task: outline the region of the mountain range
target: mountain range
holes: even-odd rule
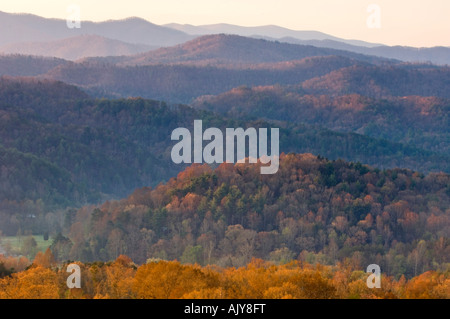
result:
[[[88,90],[90,94],[99,97],[121,97],[138,96],[172,102],[188,103],[201,95],[221,93],[241,85],[269,85],[275,83],[286,85],[298,84],[306,80],[325,75],[336,70],[354,65],[391,65],[399,62],[339,50],[281,43],[264,40],[221,34],[201,37],[173,47],[163,48],[145,53],[131,56],[86,58],[75,62],[52,58],[16,56],[0,56],[0,64],[4,64],[5,68],[0,70],[0,74],[8,75],[35,76],[57,80],[76,85]],[[23,63],[39,65],[43,73],[37,74],[37,69],[31,68],[28,74]],[[265,54],[254,54],[261,51]]]
[[[81,28],[68,28],[66,20],[60,19],[49,19],[29,14],[13,14],[0,11],[0,27],[2,31],[0,38],[0,45],[29,42],[48,42],[83,35],[95,35],[132,44],[140,44],[154,46],[168,46],[181,43],[193,38],[183,32],[153,24],[143,19],[137,17],[120,20],[110,20],[98,23],[87,21],[81,21]]]
[[[419,48],[395,46],[389,46],[357,40],[351,40],[343,39],[317,31],[298,31],[272,25],[252,27],[248,27],[226,24],[217,24],[196,26],[173,23],[162,25],[157,25],[140,18],[135,17],[121,20],[110,20],[102,22],[81,21],[81,28],[68,29],[64,19],[49,19],[29,14],[13,14],[0,11],[0,27],[3,31],[0,35],[0,52],[52,56],[73,60],[86,57],[99,56],[115,56],[126,55],[152,49],[180,44],[199,36],[214,34],[231,34],[296,44],[309,45],[377,56],[389,59],[396,59],[408,62],[427,62],[441,65],[450,64],[450,48],[446,47]],[[92,41],[80,35],[103,37]],[[68,42],[75,52],[66,49]]]
[[[320,48],[309,45],[298,45],[234,35],[223,34],[205,35],[176,46],[162,48],[130,57],[125,57],[121,60],[116,61],[116,65],[140,65],[176,63],[188,63],[205,65],[209,64],[214,66],[225,64],[233,66],[245,65],[245,66],[263,63],[280,62],[296,60],[300,60],[307,57],[328,56],[336,56],[345,57],[361,61],[380,64],[383,63],[394,62],[387,59],[359,54],[347,51],[325,48]]]
[[[203,35],[218,34],[222,33],[239,35],[247,37],[262,37],[262,36],[274,39],[292,38],[300,41],[319,40],[330,40],[356,46],[373,47],[381,45],[357,40],[349,40],[343,39],[317,31],[300,31],[292,30],[274,25],[270,25],[253,27],[247,27],[223,23],[197,26],[186,24],[169,23],[163,26],[178,30],[191,35]]]
[[[82,87],[96,97],[124,97],[137,96],[171,102],[188,103],[203,95],[219,94],[240,86],[293,85],[307,93],[322,94],[343,94],[356,93],[378,98],[386,96],[404,96],[413,95],[449,98],[450,68],[424,64],[406,64],[396,60],[389,60],[345,51],[309,46],[281,43],[238,36],[221,34],[200,37],[183,44],[131,56],[83,59],[75,63],[70,62],[62,63],[42,74],[41,77],[62,81]]]
[[[138,18],[96,23],[82,20],[80,29],[68,29],[64,20],[0,12],[0,149],[0,235],[21,237],[25,234],[52,236],[52,244],[44,256],[54,255],[58,261],[73,260],[92,263],[92,269],[103,266],[98,261],[125,260],[124,253],[141,265],[174,258],[184,263],[238,267],[261,263],[253,257],[281,264],[296,259],[312,264],[340,264],[349,277],[363,278],[362,266],[376,262],[388,276],[394,276],[401,281],[429,270],[445,272],[449,265],[450,137],[450,70],[448,48],[401,48],[341,39],[314,31],[293,31],[275,26],[243,27],[223,24],[200,26],[170,24],[159,26]],[[195,120],[201,120],[204,128],[279,129],[279,170],[273,175],[260,175],[260,163],[174,164],[171,154],[176,142],[170,137],[176,128],[186,128],[192,132]],[[1,252],[31,256],[34,249],[24,249],[34,237],[28,236],[20,249],[2,243]],[[0,262],[0,277],[15,271],[7,269]]]
[[[96,35],[81,35],[62,39],[45,42],[26,42],[6,44],[0,47],[0,51],[4,54],[15,54],[19,53],[23,55],[44,56],[49,56],[69,60],[76,60],[88,57],[109,56],[118,56],[131,55],[149,51],[157,47],[141,44],[133,44],[111,39]]]

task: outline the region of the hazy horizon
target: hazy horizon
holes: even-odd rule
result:
[[[66,19],[70,14],[67,10],[70,5],[78,5],[81,11],[81,20],[98,22],[138,17],[158,25],[172,23],[198,25],[227,23],[242,26],[259,26],[274,25],[293,30],[318,31],[344,39],[359,40],[375,43],[419,47],[450,46],[450,21],[448,17],[450,10],[450,2],[443,0],[431,0],[426,2],[418,0],[406,1],[401,0],[394,3],[385,0],[371,1],[349,0],[338,3],[331,0],[323,0],[312,3],[301,3],[291,0],[279,0],[276,5],[270,1],[264,0],[260,1],[250,0],[241,1],[233,0],[193,0],[188,2],[179,0],[169,0],[164,2],[131,0],[126,2],[100,0],[93,3],[86,0],[70,1],[43,0],[39,1],[25,0],[14,1],[0,5],[0,12],[31,14],[47,18]]]

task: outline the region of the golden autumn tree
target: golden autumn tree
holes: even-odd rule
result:
[[[446,274],[441,273],[433,271],[429,271],[422,274],[411,279],[406,286],[405,297],[409,299],[450,299],[450,279],[448,273]]]
[[[241,267],[237,269],[233,268],[227,268],[224,273],[226,284],[226,288],[227,298],[234,298],[238,299],[245,298],[263,298],[265,290],[274,285],[276,285],[276,277],[274,273],[276,269],[273,265],[260,259],[254,259],[245,267]]]
[[[120,255],[115,261],[115,262],[105,268],[105,273],[106,275],[104,289],[104,297],[116,299],[133,298],[134,294],[132,290],[133,283],[133,279],[136,272],[134,265],[131,259],[124,255]],[[100,294],[95,297],[99,298]]]
[[[139,267],[134,278],[133,286],[133,290],[137,298],[150,299],[173,299],[182,298],[184,295],[197,290],[199,291],[208,287],[208,283],[209,279],[207,275],[201,271],[201,268],[197,266],[183,265],[176,261],[159,261],[146,264]]]
[[[56,262],[53,254],[50,249],[51,248],[47,248],[43,254],[40,250],[38,253],[37,253],[33,262],[33,264],[41,266],[45,268],[49,268],[55,266],[56,264]]]
[[[55,272],[49,269],[39,266],[34,266],[27,270],[19,273],[16,273],[9,277],[0,280],[0,299],[59,299],[57,274]]]
[[[295,299],[297,294],[298,294],[298,287],[294,284],[290,282],[285,282],[280,286],[270,287],[266,290],[264,292],[264,298],[269,299]]]
[[[302,271],[297,275],[293,276],[290,281],[299,288],[300,294],[299,298],[312,299],[331,299],[336,297],[336,289],[333,284],[332,280],[323,275],[319,270],[311,270],[307,269]]]

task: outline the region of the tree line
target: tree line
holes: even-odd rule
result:
[[[138,266],[127,256],[121,255],[113,262],[77,263],[80,268],[81,288],[68,288],[67,281],[69,274],[66,270],[68,265],[56,263],[50,250],[37,255],[28,269],[8,274],[3,273],[4,259],[0,254],[0,299],[428,299],[449,299],[450,278],[448,272],[429,271],[406,281],[403,275],[398,281],[386,275],[381,275],[381,288],[368,288],[367,283],[368,274],[348,262],[340,263],[335,266],[313,265],[306,262],[294,261],[283,264],[276,264],[253,258],[247,265],[238,268],[211,266],[202,267],[197,264],[182,264],[178,261],[148,260],[145,264]]]

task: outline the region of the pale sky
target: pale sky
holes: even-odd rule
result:
[[[226,23],[248,26],[255,26],[272,24],[296,30],[314,30],[324,32],[344,39],[355,39],[391,45],[406,45],[420,47],[441,46],[450,46],[450,0],[290,0],[149,0],[0,0],[0,11],[19,13],[30,13],[46,17],[66,19],[68,15],[67,11],[68,5],[75,4],[81,8],[81,20],[100,21],[138,16],[156,24],[177,23],[199,25],[203,24]],[[379,10],[367,11],[373,3]]]

